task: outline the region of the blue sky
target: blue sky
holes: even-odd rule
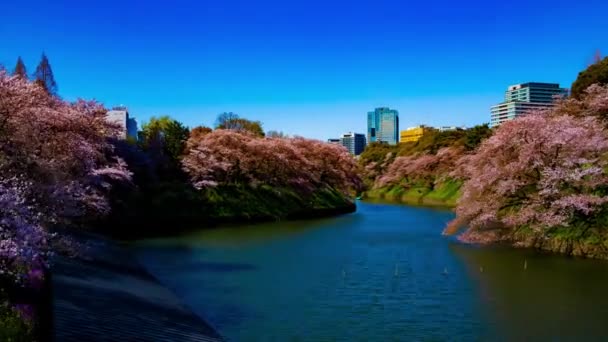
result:
[[[22,56],[30,72],[34,70],[43,50],[49,58],[62,96],[67,99],[94,98],[109,106],[125,104],[141,123],[153,115],[169,114],[188,125],[211,125],[219,112],[232,111],[264,123],[264,128],[321,139],[337,136],[346,131],[365,132],[367,111],[379,105],[399,109],[402,128],[418,124],[441,125],[472,125],[489,121],[489,106],[500,101],[508,84],[530,81],[558,82],[569,87],[579,71],[585,68],[598,49],[608,54],[608,1],[514,0],[495,4],[489,1],[364,1],[270,1],[162,1],[13,1],[1,4],[3,15],[0,21],[0,62],[11,70],[18,56]]]

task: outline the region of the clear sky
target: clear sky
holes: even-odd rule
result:
[[[276,0],[158,1],[27,1],[5,0],[0,7],[0,62],[10,69],[21,54],[30,72],[34,70],[42,52],[46,52],[53,68],[61,96],[69,100],[79,97],[97,99],[109,107],[124,103],[140,123],[153,115],[169,114],[188,125],[212,125],[217,114],[224,111],[236,112],[247,118],[262,121],[266,130],[272,129],[324,140],[348,131],[366,132],[366,112],[380,105],[399,109],[402,128],[418,124],[441,125],[472,125],[489,121],[489,106],[501,101],[507,85],[528,81],[557,82],[568,88],[579,71],[587,66],[598,49],[608,54],[608,1],[540,0],[481,1],[387,1]]]

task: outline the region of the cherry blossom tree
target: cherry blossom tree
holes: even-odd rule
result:
[[[182,161],[184,169],[190,176],[194,185],[199,188],[212,187],[221,184],[244,184],[254,187],[265,184],[277,187],[288,187],[302,193],[310,193],[322,187],[330,187],[346,194],[360,186],[357,166],[354,160],[343,147],[331,145],[318,141],[301,138],[262,138],[246,132],[221,129],[202,135],[192,135],[187,143],[187,152]]]
[[[501,125],[492,137],[483,142],[477,151],[460,159],[452,176],[466,180],[462,188],[462,194],[456,209],[457,216],[446,229],[446,233],[455,233],[460,227],[467,226],[468,230],[464,237],[474,237],[479,241],[489,241],[509,236],[516,228],[527,227],[540,234],[554,227],[569,225],[575,215],[586,217],[596,214],[608,201],[602,192],[608,183],[605,171],[608,162],[605,156],[608,151],[608,137],[603,126],[596,116],[583,114],[580,108],[572,113],[573,101],[561,102],[555,109],[535,112]],[[585,108],[601,107],[606,104],[589,102]],[[578,115],[563,115],[565,111]]]
[[[126,181],[130,176],[125,164],[113,155],[113,149],[107,138],[116,129],[105,121],[105,109],[99,103],[81,100],[74,103],[68,103],[51,96],[31,83],[18,78],[0,74],[0,157],[0,176],[7,177],[25,175],[36,184],[36,198],[52,217],[74,217],[97,211],[104,213],[108,209],[102,194],[108,185],[108,178],[122,177]]]
[[[463,149],[458,147],[446,147],[441,149],[435,154],[427,154],[404,156],[397,157],[394,161],[387,169],[385,173],[376,180],[374,187],[378,188],[395,185],[402,185],[407,186],[408,184],[421,183],[432,188],[437,181],[442,181],[445,175],[454,167],[455,163],[463,154]]]
[[[4,71],[0,71],[0,287],[14,286],[31,287],[39,284],[43,269],[48,266],[48,257],[52,252],[53,234],[49,233],[49,228],[58,223],[72,223],[92,215],[104,215],[110,210],[106,195],[114,182],[129,182],[131,176],[124,161],[116,157],[109,139],[117,128],[107,123],[105,119],[106,110],[97,102],[80,100],[70,104],[49,94],[42,88],[20,77],[7,75]]]

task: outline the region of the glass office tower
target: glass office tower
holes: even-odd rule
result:
[[[381,107],[369,112],[368,113],[368,121],[367,126],[368,130],[367,135],[367,139],[368,143],[377,142],[382,142],[394,145],[399,142],[399,118],[398,111],[387,107]]]

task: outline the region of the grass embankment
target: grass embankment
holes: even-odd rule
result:
[[[17,342],[24,341],[31,341],[33,337],[32,329],[20,316],[16,310],[4,305],[0,305],[0,341]]]
[[[326,188],[318,190],[309,196],[302,196],[290,189],[284,188],[280,189],[264,186],[254,189],[247,187],[224,187],[206,190],[202,195],[207,201],[207,205],[211,206],[208,217],[220,222],[261,221],[298,218],[313,218],[345,212],[351,212],[355,210],[354,203],[333,189]]]
[[[404,186],[400,185],[370,190],[364,193],[363,197],[371,199],[382,199],[392,201],[398,201],[406,204],[419,205],[436,206],[455,207],[457,201],[460,195],[461,182],[450,180],[441,183],[432,188],[423,185],[413,184],[410,186]]]
[[[264,185],[254,188],[242,185],[224,185],[199,191],[178,182],[161,184],[153,189],[149,189],[125,200],[121,208],[116,208],[110,220],[105,222],[100,229],[118,238],[141,238],[153,236],[168,236],[188,230],[210,228],[218,225],[297,219],[317,218],[354,212],[356,207],[352,200],[334,189],[328,188],[319,189],[308,195],[302,195],[288,188],[276,188]]]
[[[597,225],[597,224],[590,225],[582,223],[564,227],[553,228],[544,233],[540,234],[530,229],[525,227],[517,229],[514,233],[507,237],[507,241],[518,247],[532,248],[566,255],[600,259],[608,259],[608,233],[604,228],[606,224]]]

